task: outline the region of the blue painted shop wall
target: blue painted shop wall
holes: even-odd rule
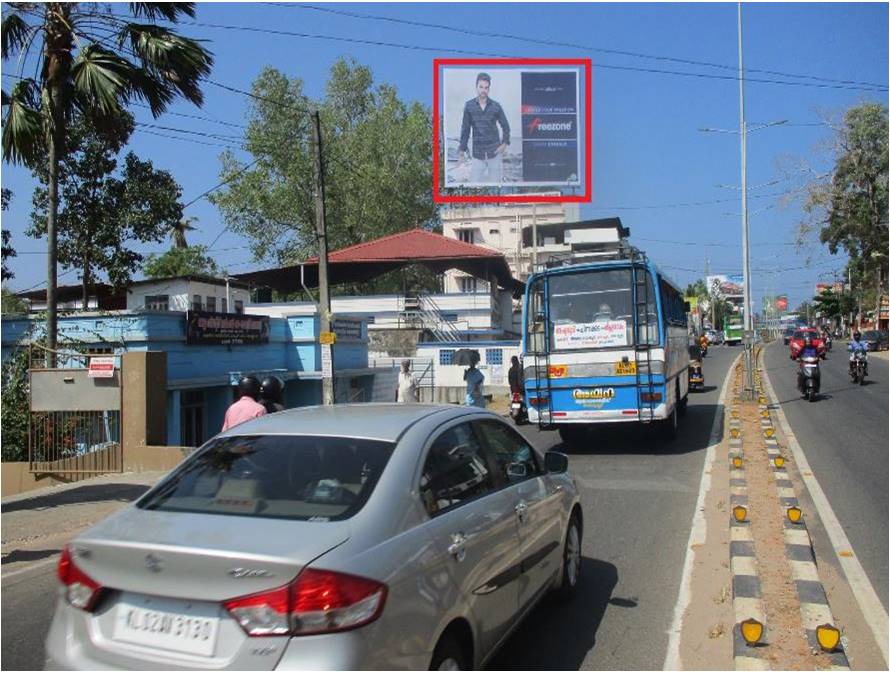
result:
[[[74,342],[82,348],[111,349],[115,356],[127,351],[163,351],[167,352],[168,418],[168,443],[174,445],[181,442],[181,391],[203,391],[202,429],[205,440],[220,430],[226,409],[233,399],[230,377],[232,372],[252,373],[272,371],[286,379],[283,402],[289,407],[321,403],[319,327],[316,316],[270,318],[270,335],[268,344],[224,346],[187,345],[185,334],[185,314],[177,312],[142,312],[121,311],[105,313],[78,313],[59,317],[59,344]],[[360,369],[368,367],[366,323],[362,323],[359,337],[338,340],[332,349],[336,369]],[[28,335],[32,322],[29,317],[2,319],[2,356],[4,360]],[[59,366],[80,367],[82,362],[70,361]]]

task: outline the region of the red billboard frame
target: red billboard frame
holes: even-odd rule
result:
[[[590,202],[592,198],[592,63],[591,58],[563,59],[529,58],[478,59],[451,58],[434,58],[433,63],[433,198],[435,203],[583,203]],[[551,196],[527,194],[495,195],[452,195],[444,194],[439,190],[440,170],[439,166],[440,154],[439,134],[440,130],[440,86],[439,77],[440,67],[450,65],[504,66],[509,65],[554,66],[580,66],[584,67],[585,133],[585,165],[584,194]]]

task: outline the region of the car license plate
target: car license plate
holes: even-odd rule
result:
[[[511,405],[511,409],[516,410],[522,409],[521,408],[521,404],[519,403],[512,403]]]
[[[219,627],[219,606],[203,603],[191,603],[179,600],[125,594],[117,608],[113,638],[118,641],[189,654],[209,657],[213,655]]]
[[[620,361],[615,364],[615,374],[619,376],[636,375],[636,362],[628,362]]]

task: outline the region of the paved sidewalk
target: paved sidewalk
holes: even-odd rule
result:
[[[0,550],[2,554],[2,577],[15,573],[34,565],[47,563],[57,555],[65,543],[78,533],[141,495],[166,472],[149,472],[106,475],[75,483],[39,489],[0,500]]]

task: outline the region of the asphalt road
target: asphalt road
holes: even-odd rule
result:
[[[769,377],[792,429],[867,575],[886,610],[888,606],[888,361],[870,354],[869,371],[865,386],[853,385],[848,374],[848,357],[845,352],[846,343],[836,343],[821,366],[822,395],[816,402],[810,403],[802,399],[796,389],[796,362],[789,360],[788,348],[778,342],[765,349],[765,363]]]
[[[525,434],[541,451],[553,448],[570,453],[570,470],[579,485],[585,520],[581,594],[566,606],[553,599],[545,601],[532,613],[491,662],[490,669],[519,670],[661,670],[665,660],[670,625],[677,600],[688,539],[716,405],[726,373],[739,348],[714,347],[704,361],[706,392],[691,394],[688,413],[681,421],[679,437],[670,445],[659,443],[636,427],[598,433],[589,449],[581,451],[562,447],[558,434],[526,426]]]
[[[660,443],[639,428],[623,428],[596,433],[589,448],[572,450],[562,446],[558,434],[526,426],[522,429],[538,450],[556,448],[570,453],[570,468],[580,488],[585,519],[581,591],[574,601],[565,605],[549,598],[532,613],[490,664],[493,669],[576,669],[660,670],[663,664],[671,625],[702,468],[720,388],[738,348],[712,348],[705,361],[706,391],[691,395],[687,416],[682,419],[678,438],[671,444]],[[35,558],[31,567],[17,563],[12,573],[4,573],[2,603],[2,666],[4,670],[41,669],[44,661],[43,641],[51,620],[56,588],[53,555]]]

